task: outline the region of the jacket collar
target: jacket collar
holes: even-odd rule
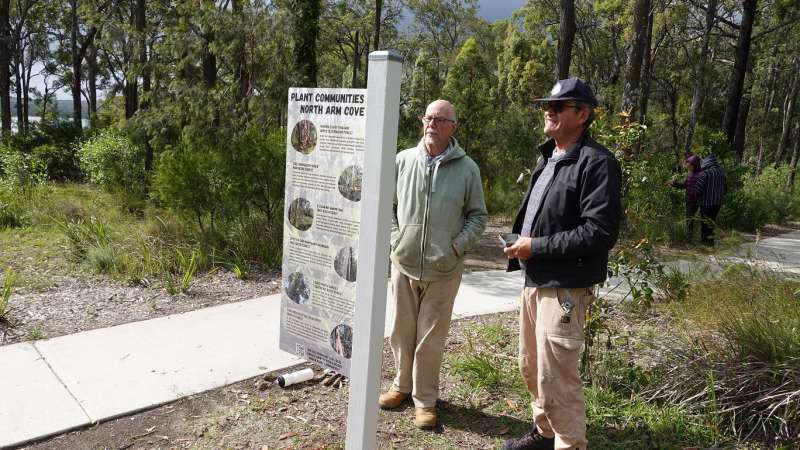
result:
[[[577,160],[580,154],[580,150],[585,144],[588,139],[590,139],[588,130],[587,128],[578,139],[566,153],[563,159],[572,159]],[[555,142],[552,138],[537,147],[538,148],[545,161],[550,158],[555,148]]]

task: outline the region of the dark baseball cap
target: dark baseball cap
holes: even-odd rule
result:
[[[555,84],[550,92],[550,97],[535,99],[534,102],[567,101],[576,101],[589,104],[593,107],[598,107],[598,102],[593,92],[586,82],[576,77],[572,77],[564,80],[560,80]]]

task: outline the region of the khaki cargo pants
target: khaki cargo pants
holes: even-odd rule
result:
[[[411,279],[392,266],[392,284],[395,306],[395,314],[390,341],[394,356],[397,371],[392,388],[397,391],[411,394],[416,407],[434,407],[438,398],[440,369],[454,302],[462,277],[461,273],[447,279],[434,281],[422,281]]]
[[[520,324],[519,366],[532,398],[533,419],[540,433],[547,437],[555,437],[555,449],[585,449],[587,445],[585,408],[582,382],[578,370],[584,338],[583,327],[587,307],[593,297],[590,288],[533,288],[525,287],[521,297]]]

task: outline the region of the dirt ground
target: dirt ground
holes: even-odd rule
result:
[[[313,366],[318,379],[284,389],[263,380],[276,376],[278,372],[179,400],[151,410],[103,423],[20,448],[27,450],[161,449],[256,449],[344,449],[348,392],[348,384],[325,386],[319,379],[321,368]],[[499,447],[506,437],[523,432],[530,425],[524,420],[528,403],[515,399],[504,399],[512,414],[490,412],[484,399],[474,397],[465,402],[463,393],[457,393],[457,381],[443,372],[439,407],[442,424],[435,430],[428,432],[417,431],[413,426],[413,403],[407,402],[397,410],[378,412],[378,441],[380,449],[430,449],[453,448],[483,449]],[[477,323],[502,322],[511,333],[516,333],[516,314],[509,313],[461,320],[453,323],[448,344],[448,352],[465,343],[465,330]],[[388,344],[384,348],[383,388],[389,387],[394,370]],[[516,349],[505,349],[512,353]]]

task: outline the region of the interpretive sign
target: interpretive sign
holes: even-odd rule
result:
[[[280,348],[349,377],[353,348],[353,315],[358,274],[358,251],[364,157],[367,89],[336,89],[290,88],[288,102],[285,213],[283,246]]]

